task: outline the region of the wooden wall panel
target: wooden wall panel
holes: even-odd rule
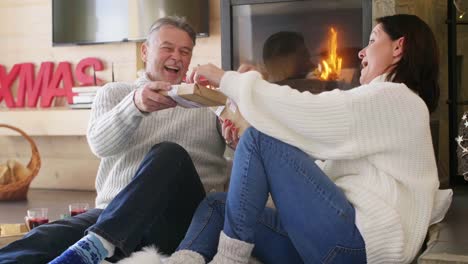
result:
[[[92,153],[86,140],[86,137],[82,136],[56,136],[52,137],[42,136],[34,136],[33,138],[38,148],[42,158],[65,158],[69,159],[88,158],[92,158],[96,157]],[[0,137],[0,145],[3,149],[0,153],[0,159],[6,159],[10,157],[17,157],[21,156],[25,157],[29,157],[31,152],[29,144],[24,138],[12,136],[10,137]]]
[[[111,63],[114,63],[115,75],[117,81],[132,81],[136,75],[137,51],[137,43],[132,42],[128,43],[107,44],[78,46],[52,46],[52,1],[48,0],[2,0],[0,3],[0,34],[2,41],[0,41],[0,53],[1,55],[0,64],[6,65],[9,70],[15,63],[30,62],[35,63],[37,69],[42,61],[52,61],[56,63],[63,61],[69,61],[74,67],[82,59],[88,57],[95,57],[99,58],[104,62],[105,70],[96,73],[98,77],[106,81],[111,81]]]
[[[31,185],[32,188],[43,188],[62,189],[85,190],[94,190],[95,177],[99,163],[99,159],[78,159],[56,158],[47,158],[39,176],[35,179]]]
[[[83,190],[94,190],[94,185],[95,177],[99,163],[99,160],[90,150],[85,137],[81,136],[60,136],[52,137],[41,136],[32,138],[36,143],[40,153],[42,164],[39,174],[32,183],[30,187],[41,188],[78,189]],[[28,142],[21,137],[0,137],[0,147],[2,150],[0,153],[0,163],[4,163],[9,159],[15,159],[26,165],[29,161],[31,156],[31,150]]]

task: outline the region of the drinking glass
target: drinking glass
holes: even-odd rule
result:
[[[69,205],[69,212],[72,217],[85,212],[89,209],[89,204],[87,203],[73,203]]]
[[[32,208],[27,210],[27,215],[25,218],[27,225],[29,229],[30,230],[36,227],[49,222],[48,215],[48,208]]]

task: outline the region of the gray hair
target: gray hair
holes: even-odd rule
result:
[[[159,31],[163,26],[172,26],[182,30],[186,32],[192,40],[194,46],[196,42],[196,33],[192,26],[187,22],[185,17],[173,16],[168,16],[159,19],[154,22],[149,31],[147,35],[147,42],[151,42],[151,35],[155,32]]]

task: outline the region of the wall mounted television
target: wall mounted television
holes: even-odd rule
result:
[[[97,0],[52,0],[52,20],[53,34],[52,41],[54,46],[61,45],[78,45],[133,41],[140,41],[145,39],[147,32],[154,21],[164,16],[173,15],[184,16],[195,29],[198,37],[205,37],[209,35],[209,0]]]

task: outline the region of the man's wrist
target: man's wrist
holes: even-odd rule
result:
[[[139,111],[143,114],[148,114],[150,113],[142,110],[141,110],[136,101],[136,99],[137,101],[136,96],[138,90],[139,89],[135,90],[133,96],[133,100],[132,100],[134,105],[138,110]]]

